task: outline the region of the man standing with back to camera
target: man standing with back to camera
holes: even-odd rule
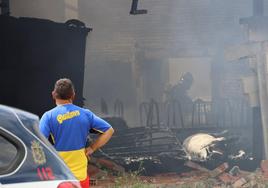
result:
[[[81,188],[88,188],[90,183],[88,174],[87,173],[87,157],[99,148],[106,144],[114,133],[114,131],[110,124],[97,116],[89,110],[77,106],[73,104],[75,93],[74,87],[71,80],[66,78],[58,80],[55,84],[54,89],[52,92],[52,96],[57,106],[49,111],[45,112],[41,118],[39,128],[43,135],[47,138],[51,136],[54,143],[54,147],[70,169],[74,175],[80,182]],[[99,137],[88,147],[86,148],[87,137],[90,131],[91,130],[100,133]]]

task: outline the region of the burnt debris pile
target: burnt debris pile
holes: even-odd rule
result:
[[[127,171],[140,171],[141,174],[146,175],[154,175],[160,173],[166,173],[171,172],[182,173],[187,172],[193,169],[187,165],[187,161],[191,161],[209,170],[212,170],[223,163],[227,162],[229,165],[228,169],[237,166],[242,170],[253,171],[257,168],[259,161],[255,159],[248,144],[241,135],[235,133],[231,133],[225,130],[216,132],[201,130],[168,128],[160,127],[146,127],[148,126],[131,128],[128,127],[125,120],[119,117],[109,117],[105,119],[112,124],[116,130],[117,130],[112,140],[101,150],[94,155],[97,157],[104,157],[113,161],[125,167]]]

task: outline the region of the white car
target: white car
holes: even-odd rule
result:
[[[50,144],[39,132],[38,127],[39,119],[36,115],[20,110],[2,105],[0,105],[0,188],[80,188],[79,182],[73,175],[65,164],[57,154],[53,147]]]

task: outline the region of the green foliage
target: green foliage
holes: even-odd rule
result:
[[[213,186],[210,181],[198,181],[196,182],[186,183],[179,186],[177,187],[182,188],[212,188]]]
[[[139,176],[144,169],[143,167],[143,163],[141,162],[139,166],[138,170],[130,173],[126,173],[122,174],[118,177],[116,178],[114,187],[112,188],[153,188],[153,186],[147,183],[142,181],[139,177]]]

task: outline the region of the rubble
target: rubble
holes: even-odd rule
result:
[[[246,179],[242,177],[243,178],[240,178],[232,184],[232,187],[235,188],[239,188],[243,186],[243,185],[247,183],[247,180]]]
[[[99,158],[91,157],[88,166],[88,174],[91,176],[99,177],[103,176],[107,176],[108,172],[109,172],[112,174],[117,174],[124,173],[125,171],[124,167],[121,166],[110,160],[102,158]]]
[[[185,166],[187,166],[194,169],[199,170],[199,171],[208,173],[211,172],[207,169],[194,162],[190,161],[187,161],[185,164]]]
[[[154,187],[201,187],[207,188],[211,187],[216,188],[237,188],[244,187],[251,188],[266,187],[268,184],[268,180],[266,175],[267,163],[266,161],[262,161],[260,165],[262,169],[258,169],[253,172],[249,172],[241,170],[239,166],[230,166],[227,162],[223,163],[214,169],[210,170],[195,162],[191,161],[186,161],[184,166],[194,169],[190,171],[182,173],[174,173],[176,172],[158,174],[154,176],[141,176],[136,173],[133,174],[125,172],[123,178],[119,178],[120,181],[123,181],[123,184],[127,182],[128,184],[132,182],[139,182],[139,184],[150,185]],[[97,187],[101,185],[105,187],[110,187],[107,185],[115,185],[118,181],[117,176],[111,176],[111,174],[106,173],[106,177],[101,179],[95,174],[93,177],[96,178],[94,182],[95,186],[92,185],[91,187]],[[109,161],[108,167],[113,167],[109,165],[115,162]],[[102,169],[99,169],[98,173],[102,173]],[[101,162],[103,160],[96,160]],[[128,181],[127,178],[132,179]],[[133,187],[131,186],[125,186],[128,187]]]
[[[239,179],[241,177],[235,176],[233,176],[228,173],[224,173],[219,176],[218,177],[219,180],[224,184],[228,185],[233,183]]]
[[[103,177],[107,176],[107,173],[99,168],[99,167],[96,166],[91,164],[88,164],[88,171],[87,171],[90,177],[100,178]]]
[[[224,163],[222,164],[213,170],[212,171],[211,170],[209,174],[211,175],[209,176],[213,178],[219,176],[221,174],[226,170],[230,167],[229,166],[228,163]]]
[[[229,167],[228,163],[224,163],[219,166],[213,170],[209,170],[204,167],[203,167],[196,163],[191,161],[188,161],[184,164],[187,166],[194,169],[199,170],[205,173],[208,173],[209,177],[213,178],[218,176],[224,172]]]
[[[240,172],[240,170],[238,166],[234,166],[229,172],[230,175],[235,176],[239,174]]]
[[[268,160],[262,160],[260,166],[263,174],[267,179],[268,177]]]
[[[110,145],[104,149],[105,155],[97,155],[91,159],[88,172],[94,181],[95,186],[104,185],[104,187],[110,187],[106,185],[116,185],[121,181],[121,185],[125,183],[132,185],[137,183],[159,187],[217,187],[226,188],[249,187],[264,187],[268,181],[268,161],[261,161],[260,165],[260,170],[255,171],[255,159],[250,160],[247,150],[242,150],[240,146],[234,147],[237,138],[231,137],[201,133],[191,135],[185,138],[182,145],[179,139],[174,135],[172,130],[152,127],[148,128],[124,128],[124,134],[118,134]],[[143,169],[154,172],[153,174],[143,173],[139,170],[141,164]],[[254,163],[252,170],[246,171],[244,167]],[[231,149],[222,150],[221,146],[225,146],[229,144]],[[214,155],[222,157],[213,159]],[[201,142],[201,137],[206,139]],[[117,146],[124,141],[123,145]],[[166,171],[160,169],[165,167]],[[210,161],[212,165],[208,165]]]
[[[111,171],[118,173],[124,173],[125,171],[124,167],[121,166],[110,160],[102,158],[91,158],[90,163],[95,165],[99,167],[103,167],[110,170]]]

